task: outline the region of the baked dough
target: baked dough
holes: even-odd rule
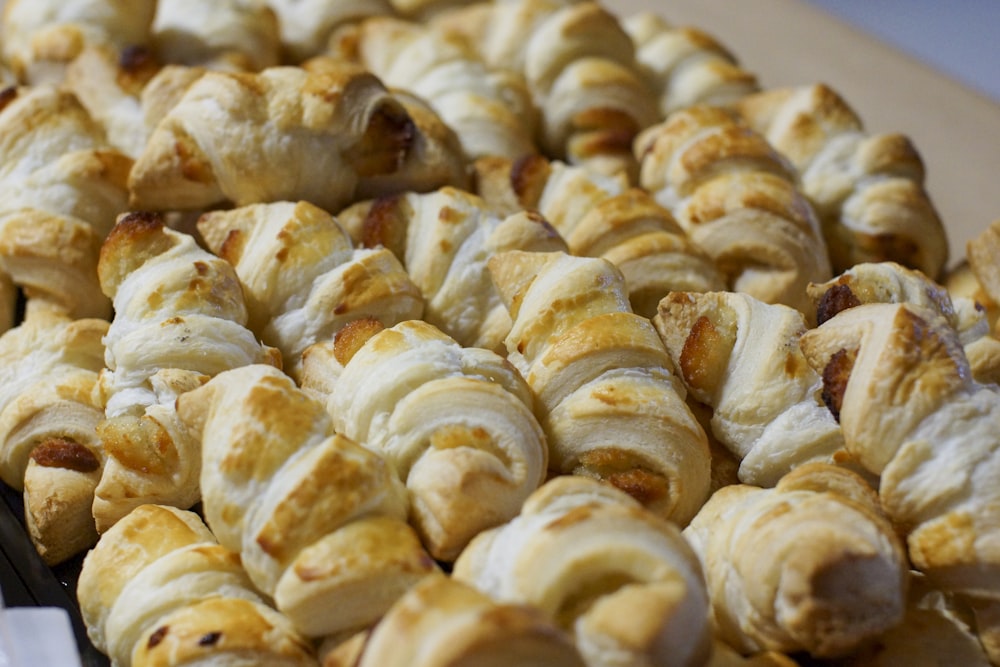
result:
[[[386,457],[405,484],[410,498],[410,519],[433,557],[451,562],[474,535],[515,516],[527,496],[544,480],[548,453],[544,435],[532,411],[533,396],[522,378],[499,354],[480,348],[465,348],[427,322],[413,320],[382,330],[372,323],[357,322],[317,356],[309,350],[306,365],[316,364],[303,384],[324,399],[338,431]],[[315,376],[336,376],[336,381],[324,386],[308,379]]]
[[[765,650],[792,653],[804,651],[814,657],[827,658],[848,654],[866,642],[899,624],[903,617],[909,573],[905,548],[879,506],[878,497],[862,477],[837,466],[810,462],[785,475],[772,490],[748,485],[725,486],[712,496],[683,532],[704,566],[717,636],[744,654]]]
[[[768,303],[781,303],[807,313],[810,305],[804,290],[809,283],[831,278],[830,262],[817,215],[797,184],[796,170],[768,144],[765,138],[737,120],[730,112],[719,107],[699,106],[676,111],[664,121],[644,131],[636,140],[635,151],[640,163],[640,184],[654,195],[659,203],[668,208],[696,244],[705,250],[726,276],[728,289],[749,294]]]
[[[278,18],[264,0],[218,0],[208,3],[197,0],[157,0],[155,17],[152,24],[150,45],[160,62],[227,70],[256,71],[281,64],[281,49]]]
[[[300,377],[302,352],[314,343],[331,339],[348,322],[364,318],[377,318],[385,327],[423,316],[424,298],[394,254],[384,247],[371,249],[353,248],[351,239],[329,213],[307,202],[277,202],[206,213],[199,218],[196,227],[209,248],[232,264],[243,288],[249,315],[248,325],[263,341],[282,352],[284,370],[296,380]]]
[[[317,637],[364,629],[378,619],[395,600],[417,580],[437,568],[406,521],[408,498],[390,463],[335,431],[323,405],[307,396],[289,377],[272,367],[258,364],[223,372],[201,387],[178,397],[177,412],[201,444],[203,463],[201,470],[202,507],[208,525],[223,546],[240,554],[242,563],[255,586],[268,595],[304,636]]]
[[[500,601],[533,605],[573,635],[577,647],[590,667],[621,665],[704,665],[710,650],[708,602],[702,571],[695,555],[675,525],[643,509],[633,498],[607,484],[583,477],[565,476],[553,478],[528,498],[519,516],[504,525],[478,535],[455,563],[453,577],[468,582]]]
[[[684,401],[685,393],[664,346],[649,320],[631,312],[622,274],[606,259],[574,257],[564,253],[534,253],[510,251],[495,256],[488,262],[491,275],[514,322],[506,339],[507,359],[521,373],[536,396],[536,409],[550,447],[550,469],[557,474],[578,474],[605,480],[631,494],[651,510],[684,526],[706,499],[710,482],[710,455],[705,433]]]
[[[332,2],[328,0],[266,0],[267,4],[277,14],[283,51],[283,63],[297,64],[324,51],[329,38],[337,29],[365,19],[370,16],[389,15],[394,11],[388,0],[339,0]]]

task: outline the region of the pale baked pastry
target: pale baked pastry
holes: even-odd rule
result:
[[[202,444],[202,507],[207,523],[222,545],[240,554],[249,577],[306,636],[315,637],[364,629],[376,621],[405,590],[437,567],[406,522],[408,497],[390,462],[337,433],[323,405],[307,396],[289,377],[271,366],[253,365],[225,372],[178,399],[178,412]]]
[[[484,158],[476,162],[476,190],[492,205],[505,212],[525,209],[538,211],[566,241],[568,251],[575,255],[601,257],[615,264],[625,277],[631,305],[635,312],[646,317],[654,317],[660,299],[670,291],[718,291],[725,287],[724,277],[710,258],[690,240],[667,209],[657,204],[650,193],[630,186],[624,175],[605,176],[591,170],[538,156],[531,156],[514,161],[500,158]]]
[[[605,259],[576,257],[563,253],[534,253],[510,251],[494,256],[489,263],[490,273],[514,322],[506,340],[507,358],[518,370],[536,395],[536,408],[550,447],[550,469],[557,474],[577,474],[604,480],[629,493],[659,515],[685,525],[705,500],[710,485],[710,455],[705,433],[685,402],[685,390],[651,321],[631,311],[622,273]]]
[[[997,333],[997,322],[1000,317],[1000,271],[997,266],[997,257],[1000,257],[1000,218],[994,221],[982,232],[967,243],[965,262],[953,268],[944,281],[950,292],[955,292],[973,299],[983,307],[992,332]]]
[[[540,114],[540,123],[537,143],[547,157],[583,165],[605,173],[625,172],[634,177],[636,163],[631,153],[631,143],[637,133],[660,119],[656,96],[640,73],[632,41],[613,14],[599,3],[588,0],[509,0],[501,2],[478,3],[445,13],[434,24],[462,35],[481,53],[485,61],[495,67],[507,67],[523,73]]]
[[[471,583],[499,601],[534,605],[571,634],[588,666],[639,665],[703,665],[711,651],[708,603],[703,574],[695,555],[676,525],[642,508],[632,497],[604,483],[578,476],[560,476],[549,481],[529,497],[518,516],[505,525],[478,535],[455,563],[453,577]]]
[[[103,536],[82,562],[76,593],[87,634],[97,649],[111,658],[112,667],[147,667],[184,664],[217,665],[253,664],[280,667],[305,667],[318,664],[312,645],[293,628],[289,620],[270,607],[243,571],[238,554],[219,545],[198,514],[165,506],[143,505],[134,509]]]
[[[87,46],[107,46],[120,53],[129,47],[147,44],[157,5],[156,0],[6,0],[0,25],[0,52],[20,82],[32,85],[43,83],[60,83],[65,73],[65,68]]]
[[[429,102],[437,114],[457,134],[465,154],[470,160],[487,155],[499,155],[514,158],[539,152],[535,142],[537,112],[523,75],[509,68],[488,65],[473,47],[458,35],[419,23],[386,16],[368,19],[336,34],[334,55],[354,60],[371,71],[392,89],[405,89]]]
[[[710,428],[714,436],[739,460],[738,478],[745,483],[769,488],[795,467],[809,461],[832,461],[843,455],[843,437],[837,423],[821,400],[822,382],[820,375],[809,366],[799,347],[799,338],[808,329],[804,316],[793,308],[765,303],[746,294],[730,292],[690,293],[677,292],[666,295],[653,322],[690,397],[711,409]]]
[[[388,0],[265,0],[278,17],[283,55],[283,61],[287,64],[297,64],[324,51],[329,38],[337,29],[373,16],[393,14],[393,8]]]
[[[924,187],[924,166],[918,151],[907,136],[897,133],[868,133],[857,114],[837,92],[824,84],[765,90],[742,98],[736,106],[743,118],[794,164],[800,175],[802,189],[820,217],[834,272],[839,273],[860,262],[894,261],[938,279],[948,259],[948,245],[943,225]]]
[[[102,287],[113,301],[115,314],[105,339],[107,368],[103,370],[97,389],[106,417],[97,428],[108,458],[95,496],[94,511],[99,531],[104,531],[132,508],[144,502],[175,505],[186,510],[199,499],[200,443],[179,424],[174,404],[177,397],[225,369],[272,360],[274,352],[261,344],[245,325],[248,317],[242,289],[231,264],[199,247],[192,236],[169,229],[156,214],[132,213],[122,215],[102,247],[99,274]]]
[[[491,256],[510,249],[543,252],[566,249],[564,241],[541,216],[527,211],[500,213],[477,195],[451,186],[423,194],[411,192],[359,203],[339,213],[338,218],[357,245],[369,248],[386,247],[397,256],[426,301],[423,318],[463,345],[500,351],[510,326],[510,317],[490,279],[486,265]]]
[[[888,519],[882,514],[877,495],[863,478],[838,466],[810,462],[785,475],[772,490],[748,485],[731,485],[716,491],[683,532],[704,566],[716,634],[742,653],[767,650],[791,653],[804,651],[815,657],[827,658],[844,655],[899,623],[903,617],[909,572],[905,549]]]
[[[198,219],[197,228],[209,249],[232,264],[243,288],[248,310],[248,327],[259,335],[263,342],[282,352],[284,370],[295,379],[300,377],[302,352],[313,343],[331,339],[349,321],[365,318],[375,318],[386,326],[422,317],[425,299],[394,254],[384,247],[371,249],[353,248],[352,242],[333,216],[308,202],[277,202],[206,213]]]
[[[150,45],[160,62],[227,70],[256,71],[280,64],[281,50],[278,18],[265,0],[215,0],[209,3],[198,0],[157,0],[155,16],[151,26]]]
[[[6,89],[0,99],[0,268],[29,300],[38,299],[55,304],[73,317],[110,317],[110,302],[101,291],[96,270],[101,243],[128,201],[126,181],[132,161],[106,143],[101,129],[72,95],[49,85]]]
[[[351,64],[329,65],[311,72],[297,67],[273,67],[258,73],[207,72],[192,83],[152,132],[128,179],[132,208],[163,210],[202,209],[229,203],[237,206],[284,200],[306,200],[333,213],[356,200],[391,192],[453,184],[464,179],[465,160],[453,134],[448,135],[439,124],[427,125],[437,118],[417,101],[404,105],[404,95],[392,95],[375,76]]]
[[[532,605],[497,602],[468,584],[438,573],[423,579],[397,601],[371,632],[344,643],[322,656],[322,667],[499,667],[503,665],[516,665],[520,667],[584,667],[584,662],[569,637]]]
[[[522,378],[501,356],[487,349],[463,347],[427,322],[412,320],[384,330],[376,323],[359,321],[349,325],[334,342],[307,351],[305,387],[324,399],[338,431],[386,457],[405,485],[410,498],[410,519],[431,555],[442,561],[452,561],[473,536],[516,515],[525,499],[545,478],[548,453],[545,437],[532,411],[533,396]]]
[[[957,332],[936,312],[910,304],[863,304],[844,310],[803,336],[800,343],[808,362],[823,375],[826,402],[841,424],[847,450],[870,472],[879,476],[878,490],[883,508],[905,536],[911,562],[935,588],[976,601],[997,600],[1000,583],[1000,549],[995,538],[1000,520],[1000,489],[994,482],[1000,473],[1000,386],[975,383]]]
[[[104,412],[92,399],[92,392],[105,361],[102,339],[108,328],[107,321],[96,319],[73,320],[63,313],[39,304],[30,304],[23,322],[0,336],[0,477],[10,488],[23,493],[26,527],[36,549],[47,564],[59,563],[91,546],[98,539],[91,508],[104,457],[94,429]]]
[[[622,26],[632,39],[635,46],[637,60],[651,86],[659,96],[659,111],[664,116],[683,108],[699,105],[729,106],[744,96],[761,90],[756,75],[740,66],[735,55],[713,36],[698,27],[674,25],[658,14],[650,11],[642,11],[625,16],[621,21]]]
[[[978,382],[993,383],[1000,381],[1000,339],[996,338],[984,309],[969,296],[951,295],[948,289],[932,280],[920,271],[907,268],[894,262],[885,261],[876,263],[860,263],[845,271],[835,278],[825,283],[810,285],[807,290],[816,305],[817,321],[821,323],[845,309],[866,303],[909,303],[938,312],[957,331],[974,377]]]
[[[654,195],[659,203],[668,208],[696,244],[705,250],[726,276],[728,289],[749,294],[765,302],[785,304],[807,313],[810,304],[804,290],[809,283],[829,279],[831,268],[818,217],[803,192],[799,190],[795,168],[769,145],[766,139],[720,107],[698,106],[676,111],[664,121],[644,131],[636,140],[635,151],[640,163],[640,184]]]

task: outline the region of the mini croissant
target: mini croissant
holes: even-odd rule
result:
[[[202,386],[178,397],[177,413],[200,441],[203,460],[201,475],[202,505],[207,524],[223,546],[240,554],[248,575],[258,589],[265,592],[303,635],[317,637],[365,629],[378,619],[393,602],[415,582],[437,568],[406,521],[407,497],[390,463],[335,431],[323,405],[309,397],[286,375],[271,366],[256,364],[221,373]]]
[[[609,485],[585,477],[561,476],[549,481],[527,499],[519,516],[502,526],[478,535],[456,561],[453,576],[478,587],[499,601],[534,605],[573,635],[578,649],[591,667],[631,664],[704,665],[709,651],[708,600],[698,560],[676,526],[643,509],[634,499]]]
[[[510,251],[490,259],[490,273],[514,321],[506,340],[509,361],[518,369],[536,396],[536,408],[550,446],[552,473],[578,474],[605,480],[629,493],[655,512],[684,525],[707,498],[710,481],[710,454],[704,431],[684,401],[684,390],[663,344],[649,320],[631,312],[622,274],[606,259],[573,257],[564,253],[533,253]]]
[[[318,663],[309,642],[295,631],[288,619],[269,607],[243,571],[238,554],[221,547],[197,514],[165,506],[140,505],[110,529],[84,559],[77,586],[77,597],[88,636],[97,649],[109,656],[114,667],[147,667],[183,664],[263,664],[281,667],[312,667]]]
[[[307,351],[305,387],[324,398],[337,431],[387,457],[405,484],[411,500],[411,519],[431,554],[439,560],[452,561],[471,538],[483,530],[499,524],[516,515],[525,498],[544,480],[548,454],[544,435],[532,411],[533,398],[523,379],[501,356],[487,349],[464,347],[428,323],[414,320],[384,330],[376,323],[354,322],[331,344]],[[312,378],[336,374],[336,381],[324,387]]]
[[[804,651],[815,657],[834,657],[846,654],[899,623],[903,616],[909,572],[904,547],[879,507],[878,498],[861,476],[834,465],[810,462],[785,475],[772,490],[746,485],[731,485],[716,491],[683,532],[704,564],[716,631],[721,639],[743,653],[766,650],[791,653]]]

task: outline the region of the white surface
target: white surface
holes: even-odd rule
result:
[[[938,0],[807,0],[824,11],[876,36],[900,50],[1000,103],[1000,0],[960,0],[953,2]]]
[[[81,667],[81,661],[76,646],[69,616],[65,609],[50,607],[31,607],[5,608],[0,595],[0,667]]]

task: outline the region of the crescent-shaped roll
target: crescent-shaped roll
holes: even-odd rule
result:
[[[210,664],[230,665],[251,663],[290,667],[305,667],[318,664],[312,648],[284,616],[269,607],[242,569],[238,554],[220,546],[197,514],[166,506],[140,505],[105,533],[84,559],[75,591],[87,633],[96,648],[110,657],[113,667],[151,667],[155,665]]]
[[[338,0],[334,2],[327,0],[265,0],[267,5],[276,13],[280,30],[283,63],[298,64],[325,51],[329,39],[337,30],[373,16],[392,15],[394,10],[388,0]]]
[[[246,325],[248,315],[242,289],[231,265],[198,246],[193,237],[166,227],[160,215],[133,213],[122,215],[102,247],[98,270],[102,287],[114,303],[115,315],[105,339],[105,366],[97,388],[106,417],[98,427],[107,458],[95,499],[94,512],[101,532],[138,504],[152,502],[189,508],[199,499],[198,480],[201,458],[199,445],[176,419],[175,398],[225,369],[272,360],[274,352],[260,343]]]
[[[678,110],[662,122],[644,131],[634,145],[640,164],[640,184],[668,209],[697,245],[704,249],[726,275],[728,289],[747,293],[763,301],[788,305],[806,313],[810,304],[805,292],[807,284],[831,278],[830,261],[818,218],[805,194],[799,189],[795,169],[769,145],[765,137],[738,120],[732,112],[719,107],[699,106]]]
[[[924,164],[912,140],[900,133],[871,134],[843,97],[827,85],[816,84],[765,90],[742,98],[736,106],[738,113],[776,149],[790,160],[800,174],[802,191],[809,199],[820,218],[833,269],[837,274],[861,262],[894,261],[938,279],[947,262],[949,250],[944,226],[924,186]]]
[[[604,483],[578,476],[560,476],[549,481],[529,497],[518,516],[504,525],[477,536],[456,561],[452,576],[477,587],[499,601],[534,605],[573,635],[577,647],[590,667],[621,665],[705,665],[710,649],[709,605],[701,567],[676,525],[645,510],[630,496]]]
[[[197,228],[209,249],[232,264],[243,288],[247,303],[250,329],[258,333],[265,344],[275,347],[282,353],[284,369],[295,379],[300,376],[302,352],[314,343],[331,339],[347,323],[356,319],[376,318],[385,326],[422,317],[425,299],[394,254],[386,248],[355,249],[350,239],[332,215],[314,205],[301,201],[260,204],[203,214],[197,222]]]
[[[422,577],[438,568],[406,521],[408,500],[390,462],[335,431],[323,405],[309,397],[286,375],[271,366],[257,364],[221,373],[199,388],[178,397],[178,415],[200,440],[203,459],[201,470],[202,507],[207,523],[222,545],[240,554],[251,581],[267,594],[303,635],[317,637],[365,629],[381,616],[396,598]]]
[[[576,257],[563,253],[529,253],[509,250],[490,259],[489,271],[512,317],[513,326],[506,339],[507,358],[518,370],[536,395],[536,408],[550,447],[550,467],[553,473],[584,475],[602,479],[622,489],[659,514],[685,525],[708,496],[710,480],[710,455],[705,432],[684,401],[685,393],[663,344],[650,320],[632,313],[621,272],[605,259]]]
[[[793,653],[806,652],[815,657],[826,658],[846,655],[900,623],[903,618],[909,574],[905,548],[879,506],[877,495],[860,475],[831,464],[806,463],[783,477],[772,490],[748,485],[731,485],[716,491],[683,532],[704,566],[716,632],[721,639],[744,654],[765,650]]]
[[[843,455],[843,435],[821,399],[822,383],[820,375],[809,366],[797,342],[808,326],[803,315],[793,308],[765,303],[746,294],[730,292],[687,293],[677,292],[664,296],[653,322],[690,397],[710,408],[710,432],[739,460],[739,478],[743,483],[770,487],[796,466],[815,460],[832,462]]]
[[[410,499],[410,519],[432,555],[439,560],[452,561],[473,536],[516,515],[525,498],[544,480],[548,455],[545,437],[532,410],[533,399],[529,389],[515,369],[493,350],[464,347],[430,324],[415,319],[384,330],[376,323],[354,322],[331,344],[316,346],[307,352],[305,387],[324,399],[338,431],[386,457],[406,486]],[[323,387],[319,382],[333,375],[337,378]]]

